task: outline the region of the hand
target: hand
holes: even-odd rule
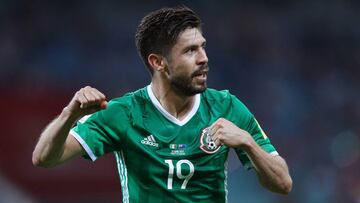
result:
[[[223,144],[229,147],[236,148],[242,148],[249,145],[252,140],[253,142],[253,139],[250,134],[246,131],[241,129],[231,122],[223,118],[220,118],[210,126],[209,129],[213,140],[217,146]]]
[[[73,116],[77,118],[80,118],[84,116],[98,111],[107,107],[107,103],[105,95],[96,89],[89,86],[85,86],[87,87],[82,88],[78,91],[77,91],[72,99],[68,105],[68,106],[64,108]]]

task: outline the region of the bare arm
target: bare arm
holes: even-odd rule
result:
[[[224,144],[230,147],[243,149],[247,154],[252,162],[254,166],[260,181],[263,186],[274,192],[285,194],[287,194],[291,191],[292,187],[292,180],[289,173],[287,165],[284,159],[277,155],[275,156],[268,153],[263,150],[255,141],[249,133],[239,128],[234,124],[226,119],[220,118],[210,127],[211,133],[216,144]]]
[[[292,180],[289,174],[288,168],[285,160],[278,155],[272,155],[266,152],[252,139],[247,144],[243,146],[243,150],[244,149],[248,155],[257,173],[260,183],[265,187],[274,192],[285,194],[287,194],[291,191],[292,187]]]
[[[82,155],[86,152],[73,136],[69,136],[69,132],[77,120],[84,116],[106,108],[107,104],[105,100],[105,96],[95,88],[87,87],[80,89],[74,96],[68,105],[63,110],[59,116],[51,122],[41,134],[39,140],[34,149],[32,159],[34,166],[51,167],[58,165],[78,156]]]

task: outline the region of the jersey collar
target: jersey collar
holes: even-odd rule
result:
[[[195,101],[191,110],[182,120],[180,120],[175,117],[165,110],[155,96],[153,92],[150,83],[150,85],[147,86],[147,92],[151,101],[161,114],[170,121],[180,126],[182,126],[186,124],[187,122],[191,120],[191,119],[196,113],[199,108],[200,104],[200,94],[196,94],[195,97]]]

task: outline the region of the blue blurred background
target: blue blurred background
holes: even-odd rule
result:
[[[32,150],[42,129],[58,114],[80,87],[90,85],[102,91],[111,99],[149,84],[150,78],[135,49],[134,34],[137,25],[145,14],[160,7],[184,4],[195,10],[202,17],[210,68],[209,86],[218,89],[228,89],[245,103],[255,115],[279,152],[287,160],[294,183],[293,191],[287,196],[270,193],[260,186],[253,171],[245,171],[232,154],[229,159],[229,202],[261,203],[265,202],[304,203],[360,202],[360,25],[360,0],[330,0],[220,1],[71,1],[48,1],[0,0],[0,98],[1,114],[0,170],[0,202],[45,202],[64,203],[121,202],[120,186],[113,155],[108,155],[94,163],[80,159],[53,169],[34,168],[31,163]]]

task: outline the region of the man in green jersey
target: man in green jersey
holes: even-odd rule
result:
[[[123,202],[227,202],[226,176],[226,168],[228,153],[231,148],[235,150],[242,164],[247,168],[254,168],[262,185],[272,191],[285,194],[289,193],[292,187],[292,181],[285,162],[276,151],[254,117],[241,101],[227,91],[219,91],[207,88],[208,60],[205,50],[206,41],[202,34],[200,19],[193,11],[185,7],[165,8],[150,13],[142,19],[136,33],[136,45],[141,56],[151,75],[151,83],[143,88],[107,102],[105,96],[98,90],[88,86],[79,90],[57,118],[43,131],[33,153],[33,162],[35,166],[50,167],[55,166],[76,157],[82,156],[93,161],[109,152],[115,153],[121,183]]]

